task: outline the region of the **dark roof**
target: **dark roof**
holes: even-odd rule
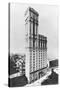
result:
[[[47,40],[47,37],[43,35],[39,34],[38,37],[38,38],[44,40],[42,39]]]
[[[28,7],[25,13],[25,16],[29,10],[30,11],[34,13],[38,16],[39,16],[38,12],[34,9],[30,7]]]
[[[58,59],[54,59],[56,60],[49,61],[50,66],[48,67],[53,67],[58,66]]]

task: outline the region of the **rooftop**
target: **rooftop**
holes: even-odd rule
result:
[[[46,39],[47,41],[47,37],[43,35],[39,34],[38,37],[42,39]]]
[[[39,16],[38,12],[34,9],[30,7],[28,7],[25,13],[25,16],[29,10],[30,11],[37,15],[38,16]]]

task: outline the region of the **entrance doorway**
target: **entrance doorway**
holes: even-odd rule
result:
[[[39,78],[41,78],[41,72],[39,72]]]

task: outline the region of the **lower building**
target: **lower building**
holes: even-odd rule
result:
[[[38,62],[40,71],[41,72],[40,77],[42,77],[45,73],[46,75],[47,69],[47,37],[46,37],[42,35],[38,35],[38,53],[39,51],[38,55],[39,59],[38,58],[39,64]]]
[[[49,68],[57,68],[58,66],[58,59],[54,59],[56,60],[50,60],[49,63]]]
[[[10,69],[9,73],[10,71],[10,76],[8,76],[12,78],[20,76],[25,75],[25,55],[15,54],[14,54],[10,56],[10,65],[9,69],[10,67],[9,71]]]
[[[33,50],[33,55],[29,56],[31,57],[30,60],[31,64],[30,65],[31,70],[30,73],[30,82],[32,82],[40,78],[46,74],[47,70],[47,38],[46,37],[42,35],[38,35],[38,48],[35,50]]]

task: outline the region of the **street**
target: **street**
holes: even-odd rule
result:
[[[35,86],[33,87],[37,86],[40,86],[41,85],[41,81],[42,83],[46,78],[47,80],[47,78],[51,73],[51,71],[47,72],[47,74],[39,79],[33,83],[25,85],[27,86],[25,87]]]
[[[41,86],[41,83],[47,79],[50,74],[51,76],[51,69],[50,69],[45,76],[42,77],[38,80],[33,83],[25,85],[27,86],[25,87],[28,87],[33,86],[33,87],[37,86]],[[58,75],[58,68],[53,70],[55,71],[53,72],[56,72]]]

